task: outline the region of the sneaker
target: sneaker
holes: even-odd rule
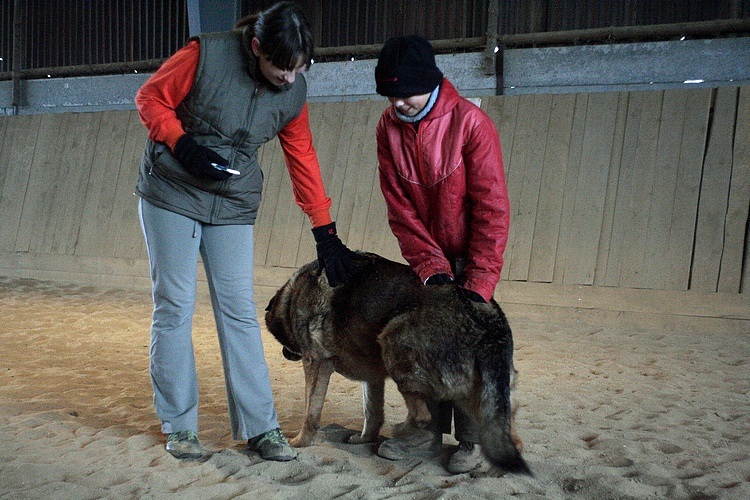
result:
[[[450,458],[446,467],[449,472],[456,474],[468,472],[473,470],[482,464],[483,458],[479,445],[471,442],[459,442],[458,449]]]
[[[430,458],[438,455],[442,444],[442,434],[425,429],[421,429],[408,439],[393,438],[385,440],[378,448],[377,453],[380,457],[392,460],[398,460],[406,458]]]
[[[201,446],[198,440],[196,431],[180,431],[168,434],[166,445],[166,451],[176,458],[184,460],[206,460],[211,456],[211,452],[208,451]]]
[[[289,444],[281,431],[277,428],[255,437],[248,440],[247,446],[248,450],[258,452],[264,460],[285,461],[290,461],[297,457],[297,452]]]

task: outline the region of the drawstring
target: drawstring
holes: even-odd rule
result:
[[[192,237],[195,238],[197,237],[197,221],[194,221],[194,225]]]

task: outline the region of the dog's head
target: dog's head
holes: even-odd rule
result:
[[[282,345],[282,353],[285,359],[292,361],[298,361],[302,359],[301,353],[294,350],[300,350],[290,334],[291,331],[288,324],[284,319],[288,316],[286,313],[289,309],[288,298],[289,300],[288,288],[291,283],[288,282],[280,288],[271,300],[266,308],[265,322],[269,331]],[[287,344],[293,346],[288,348]]]
[[[269,331],[282,345],[282,353],[285,358],[291,361],[298,361],[302,358],[299,343],[295,341],[291,325],[288,320],[290,308],[290,292],[294,277],[281,287],[270,301],[266,308],[265,320],[266,326]]]
[[[321,308],[325,309],[330,302],[332,291],[317,261],[315,261],[300,268],[277,292],[266,307],[265,322],[268,330],[282,346],[282,353],[286,359],[293,361],[299,361],[310,348],[311,341],[309,331],[309,325],[320,312]]]

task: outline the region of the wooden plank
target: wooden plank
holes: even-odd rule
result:
[[[569,153],[576,99],[574,94],[561,94],[553,96],[549,125],[542,163],[542,175],[540,181],[540,192],[529,266],[529,281],[542,282],[552,282],[554,275],[555,256],[560,230],[560,224],[564,192],[564,181],[568,167]]]
[[[371,195],[368,212],[367,228],[364,241],[361,250],[373,252],[387,258],[398,262],[407,263],[401,254],[398,242],[392,232],[388,223],[387,210],[382,192],[379,185],[379,180],[376,180]]]
[[[112,223],[117,184],[117,176],[123,153],[124,142],[129,124],[129,111],[105,111],[100,114],[99,127],[94,137],[95,143],[92,153],[91,168],[85,188],[80,228],[74,253],[80,256],[103,256],[112,257],[115,243],[109,228]]]
[[[625,146],[632,147],[632,151],[624,151],[624,159],[621,169],[621,176],[626,175],[631,187],[624,186],[631,196],[618,207],[621,212],[621,217],[616,216],[615,226],[613,230],[622,231],[622,235],[618,240],[622,245],[618,286],[641,288],[645,286],[643,276],[643,263],[646,256],[646,229],[648,225],[649,205],[653,183],[662,104],[663,92],[633,92],[631,95]]]
[[[504,96],[495,98],[502,103],[502,113],[499,118],[495,120],[496,127],[500,133],[500,137],[506,178],[506,185],[511,169],[517,126],[519,119],[519,109],[521,101],[521,96]],[[494,99],[490,99],[488,103],[487,110],[489,112],[493,109],[491,105]],[[514,200],[510,200],[512,210]]]
[[[12,118],[8,116],[0,116],[0,165],[6,165],[6,163],[2,163],[3,157],[2,158],[3,151],[11,147],[10,138],[8,138],[8,142],[5,141],[6,137],[6,130],[8,129],[8,125],[12,120]],[[9,168],[0,168],[0,187],[4,186],[5,181]],[[1,189],[0,193],[2,193]]]
[[[608,239],[606,267],[601,268],[601,279],[598,284],[613,287],[619,283],[621,267],[624,250],[627,244],[625,232],[628,222],[629,208],[632,202],[634,183],[635,157],[637,149],[639,127],[643,97],[644,93],[625,93],[626,109],[621,151],[618,164],[611,167],[618,170],[617,191],[613,206],[612,220]]]
[[[553,97],[550,95],[538,94],[533,96],[533,104],[530,111],[531,119],[530,127],[524,141],[521,169],[518,173],[523,173],[520,181],[521,185],[513,214],[515,228],[509,240],[509,245],[512,249],[512,258],[508,267],[508,275],[510,280],[519,281],[525,281],[529,279],[529,271],[533,241],[537,219],[540,189],[543,168],[543,158],[542,154],[545,150],[549,130]]]
[[[362,244],[360,249],[376,253],[392,260],[405,263],[400,251],[398,243],[389,226],[387,209],[380,185],[378,168],[377,149],[377,143],[373,129],[373,151],[366,153],[373,155],[371,167],[373,172],[372,188],[367,210],[366,226]],[[374,115],[381,115],[391,105],[386,101],[380,104],[374,111]]]
[[[567,254],[564,282],[572,284],[592,284],[596,267],[598,246],[600,241],[606,190],[613,145],[618,97],[616,93],[589,94],[586,113],[586,122],[571,224],[572,237],[575,244],[569,248],[571,252]]]
[[[724,236],[724,250],[722,254],[718,288],[718,292],[737,293],[742,290],[743,263],[750,251],[746,250],[750,242],[745,234],[749,225],[750,193],[750,130],[750,89],[746,87],[739,90],[736,126],[734,133],[731,178]],[[744,270],[745,274],[750,274],[750,269],[746,266]]]
[[[629,100],[629,93],[622,92],[618,94],[618,104],[612,150],[610,160],[610,171],[607,184],[601,234],[594,277],[594,285],[600,285],[606,279],[612,239],[620,175],[620,169],[623,152],[623,147]]]
[[[27,189],[30,181],[34,152],[41,123],[41,115],[23,115],[7,118],[8,125],[3,144],[3,148],[0,152],[0,164],[4,173],[2,188],[0,192],[0,250],[8,252],[16,251],[18,234],[20,227]]]
[[[665,91],[662,103],[662,111],[656,155],[653,188],[649,202],[649,215],[646,230],[646,253],[643,265],[643,284],[645,288],[658,289],[667,279],[671,269],[669,253],[669,237],[675,200],[678,166],[687,94],[686,90]]]
[[[122,160],[117,166],[117,187],[115,192],[114,209],[110,234],[115,242],[114,257],[133,259],[141,257],[145,254],[142,250],[144,243],[137,210],[138,199],[133,193],[137,181],[138,171],[147,137],[147,131],[140,121],[136,110],[127,115],[128,125],[127,134],[124,140]]]
[[[44,233],[50,213],[53,209],[52,202],[57,176],[57,140],[63,121],[63,114],[51,114],[42,117],[31,166],[31,174],[24,199],[15,251],[24,252],[36,252],[42,249]]]
[[[344,123],[350,127],[351,133],[344,156],[340,157],[343,161],[338,166],[337,178],[340,182],[334,192],[339,192],[340,199],[336,216],[337,230],[342,241],[347,242],[355,219],[355,211],[357,203],[361,203],[362,189],[359,185],[359,177],[360,173],[355,170],[359,162],[361,151],[361,145],[367,138],[374,137],[375,125],[370,126],[371,107],[360,102],[347,107],[347,114]],[[367,202],[369,203],[370,184],[366,188],[367,196]],[[333,183],[335,187],[338,183]]]
[[[61,156],[61,171],[66,173],[60,180],[55,206],[59,206],[55,225],[51,251],[56,254],[73,254],[80,229],[88,179],[91,171],[93,151],[96,143],[97,132],[100,126],[101,113],[77,113],[68,115],[69,123]]]
[[[735,132],[735,139],[734,160],[736,165],[746,165],[750,164],[750,87],[741,87],[738,108],[738,126]],[[743,263],[742,281],[740,287],[741,294],[750,294],[750,251],[745,251]],[[746,248],[750,248],[750,224],[747,225],[745,232],[745,244]],[[745,183],[750,182],[750,173],[747,173],[744,178]]]
[[[525,279],[528,261],[522,254],[522,248],[517,251],[516,246],[527,232],[523,224],[528,224],[528,219],[522,212],[523,203],[522,198],[524,175],[529,162],[533,160],[528,153],[529,149],[525,146],[529,143],[532,133],[533,121],[532,116],[534,100],[534,95],[522,95],[519,99],[517,115],[515,124],[513,144],[510,150],[510,160],[506,174],[506,181],[511,210],[511,221],[505,255],[504,272],[508,279],[513,280],[520,275],[521,279]],[[522,268],[521,272],[515,271],[516,267]]]
[[[506,185],[512,161],[512,153],[515,137],[515,130],[517,121],[520,96],[493,96],[485,99],[484,109],[494,122],[497,129],[500,135],[504,167],[506,178]],[[512,215],[514,207],[515,200],[509,196],[510,210],[511,214],[510,229],[512,232],[514,223]],[[501,276],[501,280],[508,280],[508,273],[504,270]],[[507,259],[512,252],[506,248],[503,258]]]
[[[65,193],[61,187],[65,180],[66,176],[70,174],[68,170],[70,166],[65,155],[69,132],[74,115],[69,113],[61,113],[54,116],[45,116],[45,120],[54,119],[56,123],[56,132],[52,138],[53,142],[49,162],[49,170],[45,173],[46,181],[49,186],[42,201],[44,211],[40,213],[41,219],[36,221],[37,228],[32,236],[31,245],[32,252],[48,255],[53,253],[52,245],[60,211],[64,209],[65,204],[70,203],[65,197]]]
[[[388,101],[367,101],[367,105],[363,104],[361,112],[367,115],[363,129],[355,131],[354,141],[356,145],[348,157],[344,191],[351,202],[351,215],[348,230],[341,240],[351,248],[360,249],[364,248],[364,244],[367,225],[368,210],[374,189],[379,191],[379,178],[377,174],[377,145],[375,133],[377,124]]]
[[[290,218],[301,218],[299,207],[294,203],[291,184],[282,149],[280,145],[272,150],[273,156],[265,164],[271,169],[279,171],[281,185],[274,213],[273,224],[270,228],[270,235],[267,259],[267,263],[272,266],[294,267],[294,263],[282,260],[282,253],[287,239],[285,232],[290,223]],[[278,139],[271,142],[278,143]]]
[[[561,230],[556,250],[554,275],[553,282],[558,283],[565,282],[566,263],[571,252],[575,251],[576,242],[573,238],[572,226],[575,201],[574,195],[578,182],[579,168],[583,146],[584,132],[586,125],[586,112],[589,94],[576,94],[572,131],[565,178],[560,180],[564,183],[564,193],[560,219]]]
[[[281,149],[278,140],[272,140],[261,147],[260,167],[264,175],[264,184],[261,202],[254,230],[254,263],[260,266],[273,265],[269,259],[274,253],[270,249],[276,214],[276,209],[281,199],[286,200],[291,194],[291,189],[288,182],[288,175],[285,165],[278,165],[277,159]],[[286,184],[283,179],[287,179]]]
[[[668,270],[665,280],[657,286],[661,289],[672,290],[688,290],[690,276],[690,268],[695,238],[695,225],[699,198],[701,177],[712,96],[712,89],[698,89],[689,91],[685,103],[685,117],[682,129],[682,143],[680,148],[674,206],[669,234],[669,246],[667,254]]]
[[[728,201],[732,169],[732,145],[738,93],[735,87],[723,87],[715,90],[715,100],[704,164],[696,230],[696,235],[690,289],[702,292],[714,292],[718,290],[721,256],[724,250],[724,239]]]

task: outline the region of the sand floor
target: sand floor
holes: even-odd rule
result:
[[[0,498],[174,498],[364,498],[638,498],[750,498],[750,335],[712,331],[697,332],[629,327],[573,316],[567,321],[525,311],[523,307],[506,308],[516,343],[515,363],[520,372],[518,430],[525,443],[524,455],[536,476],[471,474],[449,475],[441,465],[456,442],[447,439],[442,458],[392,462],[375,456],[374,445],[349,445],[341,442],[362,425],[360,385],[334,374],[317,440],[290,463],[265,462],[231,439],[219,353],[207,294],[202,294],[196,313],[194,334],[201,393],[200,437],[203,444],[217,452],[205,463],[180,462],[166,454],[153,407],[148,368],[148,344],[151,304],[148,290],[112,289],[0,277]],[[277,342],[264,331],[264,341],[282,430],[290,437],[298,431],[304,407],[302,366],[283,359]],[[385,438],[393,425],[406,414],[394,385],[388,382]],[[257,286],[256,299],[260,313],[275,290]]]

